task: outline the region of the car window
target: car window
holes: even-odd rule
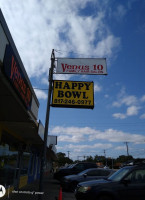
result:
[[[110,173],[110,171],[102,170],[92,170],[86,173],[88,174],[86,175],[91,176],[108,176]]]
[[[112,175],[108,178],[109,180],[114,181],[120,181],[129,171],[129,169],[127,168],[123,168],[117,171]]]
[[[124,179],[129,180],[133,183],[145,183],[145,169],[140,169],[142,170],[135,170],[128,175],[128,176]]]
[[[85,169],[83,164],[79,164],[75,166],[75,169],[80,170],[84,170]]]
[[[78,175],[81,175],[88,174],[88,169],[85,170],[80,172]]]
[[[102,170],[100,172],[101,176],[108,176],[111,172],[112,171]]]
[[[87,175],[90,176],[102,176],[100,174],[100,170],[92,170],[88,172]]]
[[[89,168],[95,168],[97,166],[95,164],[91,163],[85,163],[85,167],[86,169]]]
[[[68,168],[72,168],[77,164],[73,164],[69,166],[68,167]]]

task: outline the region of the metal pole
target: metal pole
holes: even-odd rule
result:
[[[112,170],[113,168],[113,157],[112,159]]]
[[[128,143],[129,142],[125,142],[127,150],[127,156],[129,156]]]
[[[55,58],[54,49],[52,50],[51,59],[51,68],[49,70],[49,85],[48,94],[47,107],[46,114],[45,125],[44,136],[44,140],[43,151],[41,161],[40,177],[39,184],[39,191],[41,192],[43,191],[43,187],[44,171],[44,167],[46,163],[46,159],[47,143],[48,130],[49,124],[50,109],[51,97],[52,89],[53,77],[53,73]],[[38,200],[41,200],[42,199],[42,195],[39,195],[38,198]]]

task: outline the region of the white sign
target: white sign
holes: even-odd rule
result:
[[[57,63],[56,74],[86,74],[103,75],[107,75],[106,59],[104,58],[70,58],[57,58]]]

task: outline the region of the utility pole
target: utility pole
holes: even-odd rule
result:
[[[113,158],[111,158],[112,160],[112,170],[113,168]]]
[[[124,142],[126,145],[127,152],[127,156],[129,156],[129,151],[128,146],[128,142]]]
[[[51,66],[49,70],[49,83],[48,96],[46,112],[45,126],[44,133],[44,142],[42,154],[41,163],[40,173],[39,188],[39,192],[42,192],[43,190],[43,186],[44,172],[44,168],[46,163],[46,159],[47,145],[47,139],[48,133],[49,121],[50,111],[51,95],[52,91],[53,75],[53,71],[55,64],[55,58],[54,49],[52,50],[51,59]],[[38,195],[38,200],[41,200],[42,199],[42,195]]]
[[[68,157],[69,159],[69,155],[70,151],[66,151],[68,152]]]
[[[107,165],[107,161],[106,154],[106,150],[104,150],[104,155],[106,162],[106,167]]]

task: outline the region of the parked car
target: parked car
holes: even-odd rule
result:
[[[77,200],[145,200],[145,164],[141,164],[137,165],[127,166],[122,168],[117,171],[107,179],[96,180],[85,182],[80,183],[78,184],[76,189],[75,194]]]
[[[78,183],[86,181],[99,179],[108,177],[109,176],[115,172],[115,170],[99,168],[92,168],[85,170],[81,172],[76,175],[69,175],[64,177],[61,182],[62,189],[72,191],[74,191]]]
[[[81,173],[79,172],[86,170],[84,169],[93,168],[97,168],[97,167],[96,163],[85,162],[81,162],[79,163],[74,164],[76,165],[71,165],[71,166],[67,168],[67,167],[59,169],[55,174],[54,172],[54,179],[56,179],[60,181],[63,177],[69,175],[76,174]]]

